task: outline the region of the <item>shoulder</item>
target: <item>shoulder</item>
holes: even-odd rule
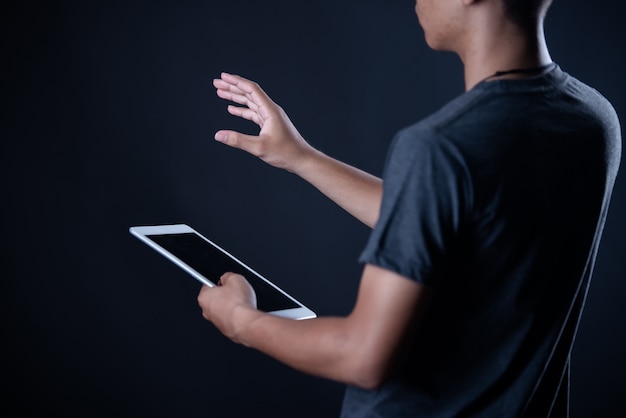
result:
[[[470,167],[474,158],[472,149],[475,148],[475,138],[480,137],[485,125],[476,121],[480,119],[476,112],[490,113],[483,109],[490,104],[494,92],[481,89],[464,93],[449,102],[440,109],[423,119],[398,131],[392,142],[387,159],[385,174],[384,178],[398,180],[399,176],[403,178],[420,179],[420,181],[432,181],[436,179],[445,183],[465,184],[470,189]]]
[[[387,165],[388,171],[395,172],[401,171],[406,172],[423,172],[440,168],[454,161],[460,162],[463,158],[454,143],[447,138],[444,132],[438,130],[436,126],[431,126],[427,123],[417,123],[398,132],[393,140],[388,158]]]
[[[485,113],[484,110],[492,104],[499,95],[498,89],[488,88],[477,88],[461,94],[448,102],[442,107],[425,118],[401,130],[399,134],[407,137],[416,136],[441,136],[446,137],[450,131],[455,129],[466,121],[470,121],[475,119],[476,115]]]
[[[605,149],[605,162],[617,166],[621,153],[621,129],[618,115],[610,101],[596,89],[572,76],[567,75],[567,81],[563,89],[565,97],[563,108],[563,113],[570,116],[571,123],[582,134],[594,142],[594,146]],[[597,142],[598,137],[603,139]]]
[[[388,160],[393,159],[395,165],[402,163],[427,167],[432,166],[435,162],[439,165],[452,164],[464,165],[465,155],[463,142],[471,142],[471,137],[477,134],[477,129],[468,127],[466,121],[474,119],[471,115],[477,108],[477,104],[485,99],[484,94],[464,94],[446,105],[438,111],[421,120],[398,131],[391,144]]]
[[[427,119],[399,131],[393,141],[387,160],[383,177],[387,197],[402,194],[409,197],[410,202],[441,200],[452,200],[458,203],[465,202],[461,206],[468,206],[473,193],[472,178],[470,167],[471,163],[463,146],[459,145],[454,137],[449,137],[447,129],[439,129],[439,125]]]
[[[613,106],[607,98],[594,88],[571,76],[568,76],[567,91],[579,101],[581,111],[594,117],[602,124],[614,130],[619,130],[619,120],[616,112]]]

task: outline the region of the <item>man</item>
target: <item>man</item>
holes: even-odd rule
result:
[[[244,106],[228,106],[229,113],[253,121],[261,127],[258,137],[220,130],[214,139],[256,155],[271,165],[296,173],[374,230],[360,260],[365,264],[355,307],[348,316],[294,321],[267,315],[255,309],[255,295],[243,277],[225,272],[218,288],[203,287],[198,297],[204,316],[233,341],[253,347],[301,371],[348,383],[342,417],[559,417],[568,415],[569,356],[591,273],[621,153],[620,127],[612,106],[594,90],[566,74],[551,60],[543,34],[543,20],[551,0],[417,0],[416,12],[430,48],[455,52],[464,64],[466,92],[429,117],[397,133],[381,180],[316,151],[302,138],[282,110],[254,82],[225,73],[214,83],[218,96]]]

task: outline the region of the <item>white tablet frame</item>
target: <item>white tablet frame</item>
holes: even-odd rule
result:
[[[161,235],[187,233],[193,233],[207,242],[242,266],[246,268],[273,287],[300,307],[296,308],[267,312],[270,314],[280,317],[299,320],[306,319],[315,318],[316,314],[308,308],[267,279],[222,248],[210,240],[188,225],[184,224],[170,224],[166,225],[134,226],[129,228],[130,233],[177,265],[200,282],[210,287],[217,286],[211,281],[181,260],[176,256],[146,236],[151,235]]]

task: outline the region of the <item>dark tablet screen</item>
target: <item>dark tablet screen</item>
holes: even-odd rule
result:
[[[201,237],[194,233],[177,233],[175,234],[153,235],[145,235],[150,239],[177,257],[183,262],[212,282],[216,284],[223,273],[232,272],[243,275],[254,289],[257,297],[257,308],[266,312],[296,308],[301,307],[252,271],[209,243]]]

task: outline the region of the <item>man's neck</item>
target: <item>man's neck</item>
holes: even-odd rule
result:
[[[523,69],[535,69],[548,64],[552,62],[545,40],[542,28],[540,24],[537,30],[524,32],[515,27],[502,28],[497,32],[479,32],[474,34],[474,38],[464,54],[459,54],[464,64],[465,85],[467,91],[482,81],[492,79],[509,79],[522,78],[537,74],[541,71],[534,72],[517,72],[500,75],[495,73]]]

